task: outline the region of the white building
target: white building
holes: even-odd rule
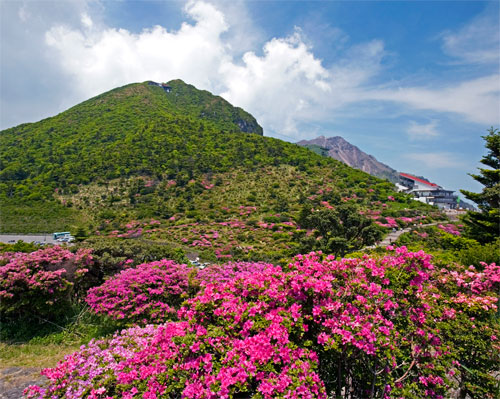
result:
[[[400,184],[397,184],[398,190],[414,195],[415,199],[424,203],[437,206],[443,209],[455,209],[457,206],[457,196],[453,195],[453,191],[446,190],[436,184],[406,173],[400,173]]]

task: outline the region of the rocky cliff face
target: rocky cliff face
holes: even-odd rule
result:
[[[302,146],[308,147],[314,151],[325,154],[350,166],[364,171],[370,174],[378,177],[385,178],[393,182],[398,182],[398,172],[386,165],[380,162],[374,157],[362,151],[357,147],[351,144],[339,136],[327,138],[323,136],[310,140],[303,140],[296,143]]]

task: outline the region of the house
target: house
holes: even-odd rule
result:
[[[163,83],[161,85],[162,89],[163,88],[165,92],[170,93],[172,91],[172,87],[169,86]]]
[[[405,173],[399,173],[400,180],[400,184],[397,184],[398,190],[413,195],[414,198],[419,201],[430,205],[434,205],[442,209],[453,209],[457,208],[457,196],[453,195],[453,191],[444,189],[438,185],[421,178]]]
[[[153,86],[157,86],[163,88],[164,91],[168,93],[169,93],[172,91],[172,87],[167,85],[168,84],[163,83],[159,83],[152,81],[147,81],[148,85]]]

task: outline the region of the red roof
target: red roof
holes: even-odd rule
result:
[[[400,176],[416,181],[427,185],[433,187],[438,187],[438,185],[425,180],[419,178],[409,174],[405,173],[400,173]]]

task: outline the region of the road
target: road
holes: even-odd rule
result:
[[[38,241],[42,243],[53,244],[59,243],[55,239],[54,241],[52,234],[47,233],[47,234],[32,235],[10,234],[4,234],[0,235],[0,242],[7,243],[14,243],[20,240],[27,242],[33,242]]]

